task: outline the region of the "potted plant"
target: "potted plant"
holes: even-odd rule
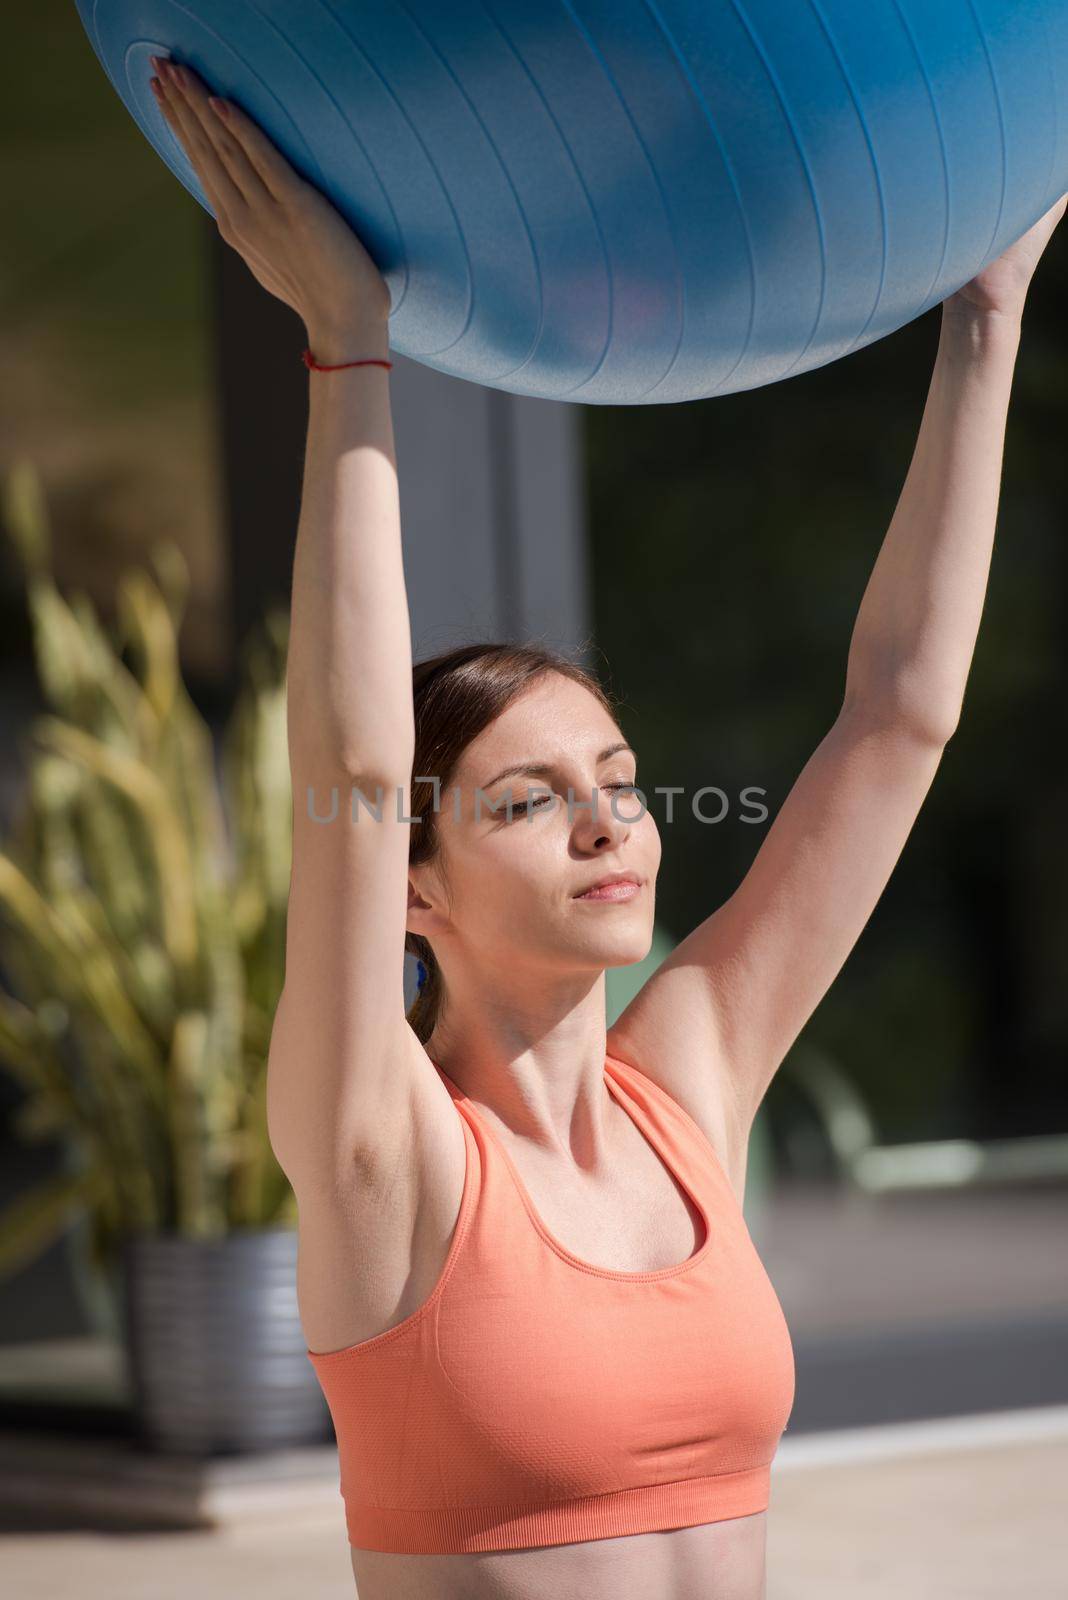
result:
[[[151,550],[151,570],[128,570],[119,581],[113,638],[83,592],[62,598],[51,575],[49,530],[40,482],[30,464],[18,464],[3,482],[2,518],[24,574],[38,676],[48,709],[33,722],[21,808],[0,858],[0,1058],[27,1091],[17,1113],[20,1136],[63,1140],[66,1170],[10,1204],[0,1219],[0,1272],[10,1274],[84,1219],[90,1271],[113,1299],[112,1327],[124,1341],[140,1430],[155,1446],[196,1452],[276,1446],[329,1436],[328,1413],[306,1353],[295,1298],[295,1201],[268,1143],[265,1092],[270,1027],[282,983],[292,820],[285,709],[286,618],[273,613],[244,649],[242,687],[216,758],[210,730],[188,696],[179,668],[178,633],[189,589],[184,558],[170,542]]]

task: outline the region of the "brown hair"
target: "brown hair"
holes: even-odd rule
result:
[[[589,670],[548,647],[491,642],[467,644],[413,665],[413,690],[415,737],[410,810],[410,836],[409,863],[414,866],[435,859],[440,848],[433,782],[414,780],[438,778],[439,807],[464,750],[528,685],[550,671],[566,676],[586,687],[612,716],[618,715],[610,694]],[[407,932],[404,949],[424,962],[428,974],[406,1017],[421,1042],[426,1043],[435,1028],[445,996],[441,972],[425,937]]]

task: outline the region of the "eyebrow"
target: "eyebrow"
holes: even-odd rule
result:
[[[503,769],[481,787],[488,789],[506,777],[527,773],[546,777],[552,775],[553,767],[547,764],[536,764],[532,762],[520,762]],[[597,765],[601,764],[617,753],[627,752],[637,758],[636,753],[624,740],[604,748],[597,757]]]

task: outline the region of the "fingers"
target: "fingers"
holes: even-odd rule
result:
[[[235,120],[231,113],[230,103],[209,95],[206,85],[196,72],[183,64],[178,68],[178,88],[185,96],[186,102],[198,118],[205,133],[237,187],[251,203],[273,197],[231,125]]]
[[[291,199],[305,184],[291,165],[253,119],[231,100],[222,100],[225,113],[224,125],[236,148],[274,199],[284,201]]]
[[[227,225],[244,203],[244,198],[207,133],[201,119],[189,104],[171,63],[155,57],[158,74],[156,97],[169,124],[181,142],[202,183],[218,222]]]
[[[293,198],[295,192],[304,186],[303,181],[251,117],[232,101],[210,96],[202,78],[186,65],[169,63],[172,69],[177,66],[174,83],[177,99],[196,115],[201,129],[236,186],[250,202],[269,198],[280,201]],[[166,68],[168,64],[161,61],[159,66]]]

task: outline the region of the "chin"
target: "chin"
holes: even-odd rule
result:
[[[650,953],[653,945],[652,930],[643,930],[640,934],[636,934],[632,937],[620,938],[605,942],[599,951],[598,960],[606,967],[622,967],[637,964],[645,960]]]

